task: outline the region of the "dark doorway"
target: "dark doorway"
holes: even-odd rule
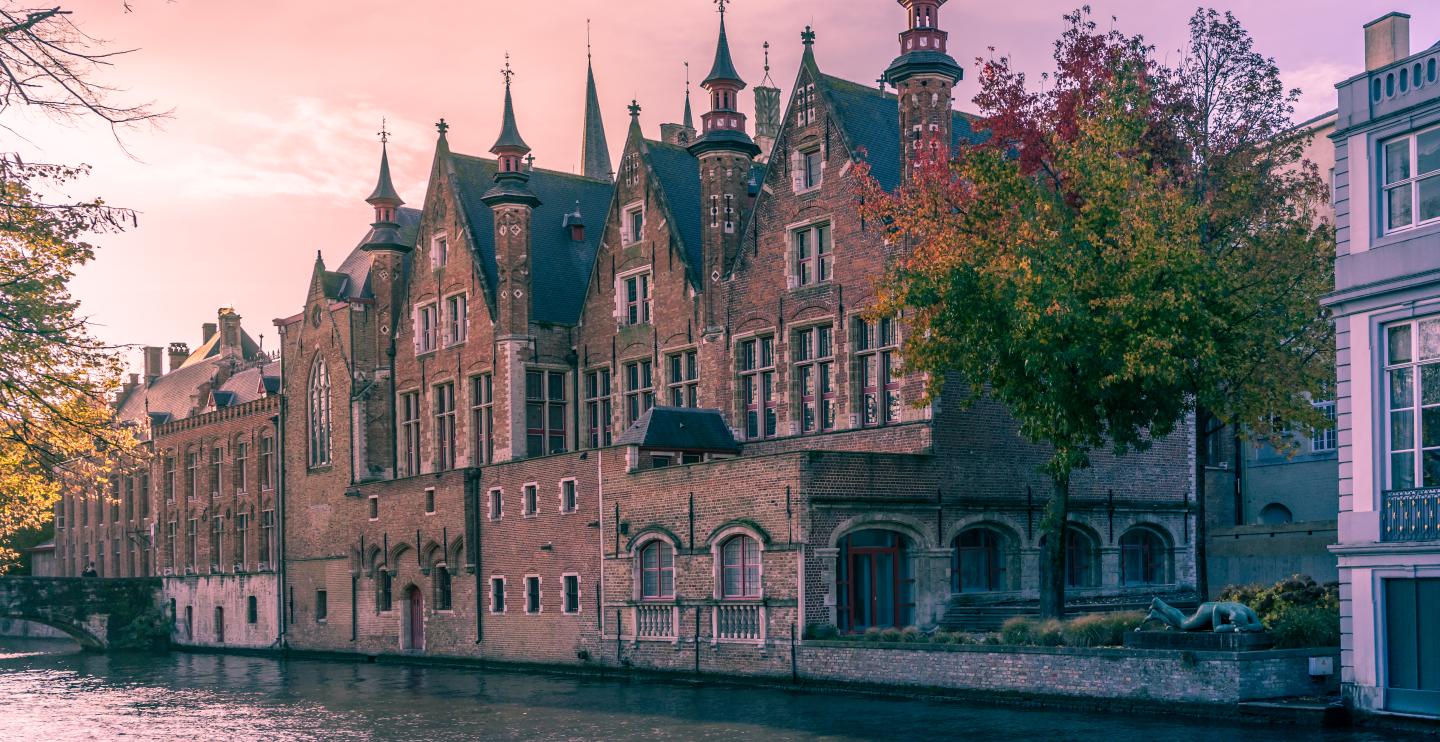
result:
[[[840,597],[837,615],[841,631],[860,632],[872,627],[902,627],[912,623],[914,604],[913,594],[914,586],[905,537],[894,531],[871,529],[852,533],[841,540],[837,574],[837,591]]]

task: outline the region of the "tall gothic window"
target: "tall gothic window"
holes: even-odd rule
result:
[[[328,372],[323,360],[317,359],[311,371],[308,387],[309,465],[313,467],[329,464],[331,460],[331,391]]]

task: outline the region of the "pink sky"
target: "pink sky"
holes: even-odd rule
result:
[[[392,166],[401,196],[418,207],[433,150],[436,118],[447,118],[453,150],[483,155],[498,133],[503,54],[512,54],[518,122],[541,167],[571,171],[578,165],[585,65],[585,19],[592,18],[596,77],[614,160],[624,142],[627,103],[638,97],[647,136],[680,117],[687,59],[698,82],[713,58],[717,18],[711,0],[413,0],[404,4],[378,0],[250,0],[246,2],[131,0],[135,12],[125,13],[120,0],[76,0],[74,18],[88,33],[140,51],[119,60],[109,79],[132,90],[129,96],[175,110],[162,129],[124,135],[135,159],[127,158],[104,129],[64,127],[10,113],[7,123],[31,141],[18,146],[27,157],[95,166],[93,176],[69,189],[76,198],[96,195],[143,212],[138,230],[99,238],[99,257],[73,284],[100,337],[111,342],[157,345],[199,341],[199,327],[221,306],[236,306],[248,331],[275,348],[273,318],[298,312],[317,248],[333,268],[365,233],[371,213],[363,200],[375,183],[381,116],[389,120]],[[761,43],[771,41],[772,76],[788,96],[800,55],[799,30],[813,23],[821,69],[855,81],[873,81],[895,55],[904,13],[893,0],[735,0],[728,16],[731,45],[740,71],[753,87],[762,77]],[[1264,53],[1276,57],[1288,84],[1306,91],[1297,119],[1334,108],[1334,83],[1361,70],[1362,24],[1393,9],[1411,13],[1414,50],[1440,40],[1440,9],[1425,0],[1247,0],[1231,4]],[[953,54],[968,72],[957,93],[964,109],[975,92],[973,59],[993,48],[1035,74],[1049,69],[1051,44],[1061,28],[1060,16],[1082,0],[1023,0],[1005,3],[952,0],[941,14]],[[1143,33],[1162,50],[1180,48],[1193,3],[1168,0],[1088,0],[1099,20],[1116,16],[1121,30]]]

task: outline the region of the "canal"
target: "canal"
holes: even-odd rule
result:
[[[1393,735],[1283,727],[1230,726],[1192,719],[1051,711],[828,693],[792,692],[773,689],[439,668],[204,654],[88,655],[67,643],[0,638],[0,740],[142,739],[147,740],[575,740],[606,739],[683,740],[920,740],[961,739],[1054,742],[1061,740],[1203,742],[1239,738],[1307,740],[1313,742],[1394,739]]]

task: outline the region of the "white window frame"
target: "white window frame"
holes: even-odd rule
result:
[[[434,515],[438,512],[438,504],[435,499],[436,489],[433,487],[423,489],[424,498],[422,502],[425,508],[425,515],[429,516]]]
[[[532,481],[522,484],[522,518],[533,518],[537,516],[539,512],[539,505],[538,482]]]
[[[625,206],[622,211],[621,230],[621,246],[630,246],[643,241],[645,225],[647,219],[644,201],[637,201]],[[638,214],[640,218],[640,234],[634,234],[634,228],[633,217]]]
[[[583,611],[583,583],[578,572],[567,572],[562,574],[562,582],[561,613],[565,615],[580,615]],[[575,594],[575,611],[567,610],[565,601],[566,597],[565,586],[565,581],[571,578],[574,579],[576,587]]]
[[[653,312],[654,275],[651,266],[647,265],[617,274],[615,281],[616,303],[616,317],[620,325],[625,326],[647,325],[652,323]],[[629,297],[629,290],[632,280],[636,285],[636,299],[632,301]]]
[[[791,289],[824,284],[834,281],[835,254],[833,225],[828,217],[789,226],[787,230],[787,249]],[[803,258],[800,254],[802,236],[808,248],[810,254]]]
[[[440,316],[439,304],[434,301],[417,305],[415,309],[414,329],[416,354],[422,354],[434,352],[439,348]]]
[[[379,520],[379,500],[378,495],[371,495],[367,498],[368,520],[372,522],[375,522]]]
[[[1387,235],[1408,231],[1440,223],[1440,214],[1420,221],[1420,183],[1440,179],[1440,168],[1424,173],[1418,173],[1419,161],[1418,141],[1421,136],[1429,134],[1440,134],[1440,126],[1431,126],[1388,139],[1380,144],[1378,150],[1380,165],[1378,169],[1380,234]],[[1388,184],[1385,180],[1388,168],[1388,147],[1402,141],[1407,142],[1409,176]],[[1410,220],[1408,224],[1390,228],[1390,192],[1408,188],[1410,195]]]
[[[559,510],[560,514],[569,514],[578,511],[578,485],[575,477],[560,479],[558,486]],[[570,484],[570,494],[573,501],[568,509],[566,501],[566,485]]]
[[[507,580],[504,575],[491,575],[487,584],[488,600],[489,604],[488,608],[490,614],[500,615],[507,614],[509,605]],[[498,580],[500,588],[499,593],[502,604],[500,610],[496,610],[495,601],[496,592],[495,584]]]
[[[446,233],[442,231],[431,236],[430,253],[430,261],[432,269],[437,270],[444,267],[448,264],[448,238]]]
[[[487,516],[489,520],[494,521],[502,520],[504,516],[503,511],[503,488],[500,487],[490,488],[487,498]]]
[[[537,574],[526,574],[524,579],[523,600],[524,598],[523,612],[527,615],[538,615],[543,613],[543,580],[541,576]],[[536,608],[534,611],[530,610],[530,587],[532,578],[534,580],[535,590],[535,602]]]
[[[466,292],[458,292],[445,296],[443,302],[444,346],[449,347],[462,344],[468,339],[468,296]]]
[[[1312,402],[1312,406],[1321,412],[1330,422],[1329,427],[1312,429],[1310,436],[1310,450],[1317,453],[1334,451],[1338,449],[1338,436],[1336,422],[1336,400],[1332,399]]]

